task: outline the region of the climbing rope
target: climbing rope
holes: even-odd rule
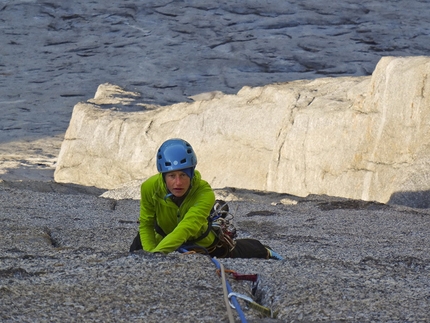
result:
[[[235,280],[247,280],[252,282],[251,291],[252,295],[255,296],[259,283],[259,275],[255,274],[251,275],[241,274],[231,270],[225,270],[223,265],[215,258],[212,258],[206,248],[193,244],[195,245],[184,245],[177,249],[177,251],[183,254],[190,254],[197,253],[207,255],[215,265],[217,269],[217,273],[221,276],[223,288],[224,298],[230,323],[234,323],[234,318],[232,314],[231,308],[236,310],[242,323],[246,323],[247,321],[238,301],[239,298],[246,302],[247,306],[256,310],[264,315],[272,318],[275,316],[271,309],[263,306],[254,301],[251,297],[233,292],[226,278],[225,274],[228,273],[232,275]],[[212,212],[209,218],[210,224],[214,230],[214,232],[218,232],[218,239],[230,249],[233,249],[235,245],[234,239],[237,233],[232,221],[234,215],[229,212],[228,205],[223,201],[217,199]]]
[[[225,271],[224,267],[222,263],[220,263],[221,276],[222,282],[223,291],[225,304],[227,309],[227,313],[230,323],[234,323],[235,322],[234,319],[231,306],[228,292],[227,287],[227,281],[225,275]]]
[[[227,299],[226,306],[228,307],[227,303],[233,308],[235,309],[242,323],[247,323],[247,321],[242,309],[235,295],[231,295],[233,292],[231,287],[226,278],[223,282],[223,285],[225,282],[225,286],[227,291]],[[189,254],[189,250],[185,248],[191,248],[195,249],[197,247],[201,249],[205,250],[205,248],[198,246],[183,246],[179,248],[178,247],[177,251],[183,254]],[[211,261],[214,263],[216,267],[220,272],[225,270],[224,269],[221,263],[219,262],[214,258],[210,257],[206,250],[205,254],[211,259]],[[234,318],[233,321],[234,323]]]
[[[251,289],[251,293],[254,297],[256,295],[256,291],[257,291],[260,280],[260,278],[258,274],[240,274],[232,270],[226,269],[225,272],[231,274],[235,280],[244,280],[252,282]],[[218,269],[217,271],[218,275],[222,275]]]
[[[276,314],[277,313],[273,313],[271,309],[267,307],[261,305],[256,302],[249,296],[237,293],[231,293],[228,295],[229,299],[234,296],[245,301],[248,307],[254,309],[258,311],[262,314],[266,316],[271,318],[275,318]],[[255,297],[260,280],[260,279],[258,274],[240,274],[230,269],[226,269],[225,272],[231,274],[235,280],[246,280],[252,282],[251,289],[251,294]],[[218,275],[222,274],[222,272],[220,273],[217,269]],[[234,308],[232,304],[229,305]]]
[[[226,286],[228,293],[228,297],[231,302],[229,301],[230,306],[233,305],[232,307],[236,310],[242,323],[246,323],[247,321],[245,316],[235,295],[234,295],[232,290],[227,280],[225,280]],[[215,258],[211,258],[211,261],[214,263],[218,270],[222,271],[221,265]]]

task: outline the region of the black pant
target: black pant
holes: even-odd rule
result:
[[[143,248],[141,243],[140,234],[138,233],[136,237],[134,239],[130,247],[129,252],[132,252],[138,250],[142,250]]]
[[[254,239],[237,239],[235,247],[231,252],[230,258],[259,258],[268,259],[268,251],[264,245],[258,240]]]
[[[253,239],[238,239],[237,238],[235,248],[229,253],[226,247],[219,247],[212,251],[210,254],[211,257],[224,258],[259,258],[268,259],[268,252],[266,248],[260,241]],[[134,239],[130,247],[130,252],[143,249],[141,242],[140,235],[139,232]]]

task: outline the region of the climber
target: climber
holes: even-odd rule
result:
[[[283,258],[256,239],[234,239],[235,235],[222,226],[212,224],[210,215],[221,214],[220,219],[225,218],[228,208],[225,202],[215,201],[215,195],[209,184],[201,178],[200,172],[195,169],[197,162],[196,154],[190,144],[184,140],[175,138],[165,141],[159,149],[156,155],[156,163],[159,174],[154,175],[142,183],[141,188],[139,231],[130,248],[130,252],[142,249],[148,252],[166,254],[178,250],[178,248],[186,246],[187,250],[193,250],[206,253],[213,257],[281,259]]]

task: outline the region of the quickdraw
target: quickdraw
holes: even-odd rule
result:
[[[225,272],[231,274],[235,280],[244,280],[248,281],[257,282],[259,278],[259,275],[257,274],[240,274],[232,270],[225,270]]]
[[[258,311],[262,314],[268,317],[272,318],[276,318],[276,313],[272,313],[274,312],[269,308],[261,305],[254,301],[251,297],[241,294],[233,292],[230,292],[228,296],[229,300],[233,297],[244,300],[249,308],[252,308]],[[235,309],[235,305],[230,302],[230,306],[234,309]]]
[[[229,251],[233,250],[235,246],[234,239],[237,235],[236,229],[232,223],[234,216],[229,212],[229,208],[227,203],[221,200],[217,200],[214,205],[213,210],[208,218],[209,224],[217,235],[219,240],[224,246],[228,247]],[[242,323],[246,323],[247,321],[238,301],[239,298],[245,301],[247,306],[256,310],[267,317],[276,318],[276,314],[269,308],[259,304],[250,297],[245,295],[233,292],[225,277],[223,280],[228,294],[225,295],[227,305],[236,310]],[[210,257],[209,252],[206,248],[187,245],[184,245],[176,250],[184,254],[201,253],[207,255],[216,266],[218,275],[222,277],[221,272],[231,274],[235,280],[246,280],[252,282],[251,289],[252,296],[255,296],[260,282],[260,276],[257,274],[240,274],[232,270],[227,270],[219,263],[217,259]]]
[[[229,212],[229,208],[228,204],[224,201],[220,200],[216,200],[211,213],[208,219],[209,223],[212,228],[214,233],[217,235],[218,241],[219,246],[222,246],[226,248],[227,252],[231,252],[235,247],[235,242],[234,240],[237,236],[237,231],[232,222],[234,217],[234,215]]]
[[[228,296],[229,299],[234,296],[235,297],[244,300],[249,308],[255,309],[265,316],[272,318],[276,318],[276,314],[269,308],[259,304],[250,297],[242,294],[231,292]],[[251,291],[252,295],[255,296],[257,291],[260,279],[258,274],[239,274],[233,270],[225,269],[224,272],[232,275],[235,280],[246,280],[252,282]],[[230,306],[234,309],[235,307],[230,301]],[[217,270],[218,275],[220,275],[220,269]]]
[[[228,204],[224,201],[220,200],[216,200],[215,205],[214,203],[213,210],[208,219],[214,227],[220,228],[222,232],[233,240],[237,235],[237,231],[232,222],[234,216],[229,210]]]
[[[237,293],[233,292],[230,285],[226,279],[225,279],[224,283],[226,284],[228,302],[231,308],[236,310],[242,323],[247,323],[245,315],[239,304],[238,299],[244,300],[249,308],[252,308],[258,311],[264,315],[272,318],[276,318],[276,313],[274,314],[271,309],[263,306],[254,301],[251,297]],[[252,293],[254,296],[258,286],[259,280],[259,275],[250,275],[238,274],[231,270],[226,270],[218,260],[214,258],[212,258],[207,254],[208,256],[215,265],[217,269],[216,271],[221,277],[221,271],[232,274],[233,277],[238,280],[248,280],[252,281],[253,285],[252,289]],[[187,254],[196,253],[193,251],[189,252],[185,247],[181,247],[177,250],[183,254]]]
[[[260,282],[260,276],[257,274],[240,274],[232,270],[226,269],[223,271],[228,274],[231,274],[234,279],[236,280],[240,280],[251,281],[252,283],[251,288],[251,292],[253,296],[255,296]],[[221,271],[217,270],[218,275],[221,276],[220,272]]]

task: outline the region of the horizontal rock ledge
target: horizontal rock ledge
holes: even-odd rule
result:
[[[261,87],[243,87],[235,96],[217,92],[202,94],[194,97],[195,102],[161,106],[144,105],[144,94],[128,92],[112,84],[100,84],[94,99],[76,104],[60,152],[54,178],[57,182],[77,184],[107,189],[114,189],[134,180],[147,178],[156,172],[155,153],[160,144],[168,138],[181,137],[192,144],[198,156],[198,168],[214,189],[230,186],[247,189],[271,191],[301,196],[320,194],[418,207],[430,207],[430,118],[430,57],[383,57],[378,63],[372,76],[327,78],[271,84]]]

